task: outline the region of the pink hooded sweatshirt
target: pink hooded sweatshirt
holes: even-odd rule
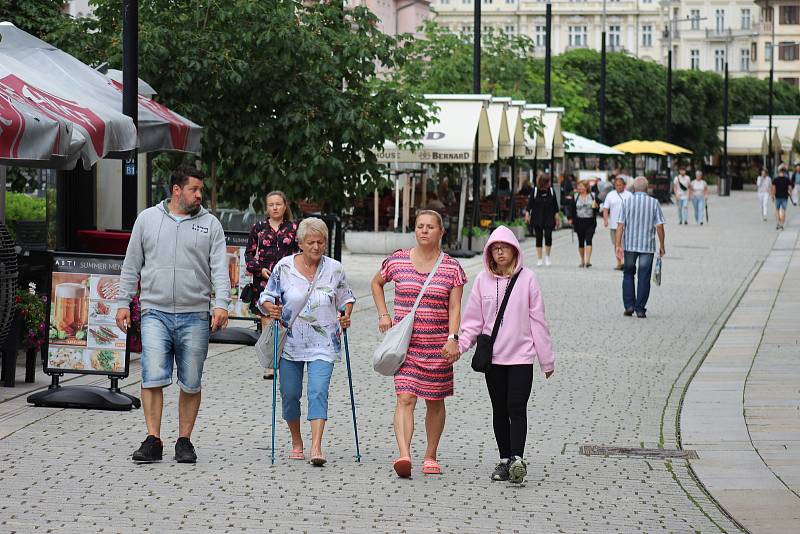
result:
[[[515,272],[521,272],[512,290],[493,349],[493,364],[504,365],[533,364],[537,357],[542,372],[554,371],[554,355],[551,336],[545,316],[544,305],[539,283],[533,271],[523,266],[523,255],[518,241],[512,231],[504,226],[500,226],[491,235],[484,250],[484,269],[475,280],[461,324],[461,333],[459,337],[459,346],[462,353],[470,349],[476,343],[479,333],[491,335],[495,319],[510,279],[493,274],[489,267],[490,248],[493,243],[500,242],[506,243],[516,248],[517,262]]]

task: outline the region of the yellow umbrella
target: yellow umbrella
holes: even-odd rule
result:
[[[617,145],[613,146],[614,149],[631,154],[643,154],[666,155],[669,154],[663,150],[663,147],[660,147],[649,141],[631,140]]]
[[[677,145],[662,141],[653,141],[649,143],[651,143],[659,148],[665,152],[665,153],[674,155],[681,154],[692,154],[693,152]]]

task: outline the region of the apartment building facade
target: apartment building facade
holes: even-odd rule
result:
[[[770,40],[769,25],[763,21],[762,8],[766,1],[740,0],[605,0],[607,49],[666,64],[670,46],[674,68],[723,72],[726,57],[731,76],[753,75],[763,77],[768,76],[768,64],[764,70],[764,51]],[[546,0],[433,0],[432,5],[436,20],[456,32],[472,33],[474,2],[481,2],[482,26],[500,29],[508,34],[525,34],[536,42],[536,56],[544,56]],[[603,24],[603,0],[551,0],[553,17],[551,46],[555,55],[574,48],[600,49]],[[776,41],[800,41],[800,26],[796,22],[800,3],[796,0],[771,0],[777,12]],[[787,46],[780,49],[783,56],[780,73],[776,60],[776,78],[780,76],[791,82],[791,69],[797,71],[800,63],[790,64],[797,55],[794,48]]]
[[[800,87],[800,0],[762,0],[758,2],[762,15],[758,23],[758,33],[754,47],[753,74],[761,78],[769,77],[770,61],[773,50],[773,40],[772,35],[774,30],[775,55],[774,60],[774,79],[783,81],[796,87]]]

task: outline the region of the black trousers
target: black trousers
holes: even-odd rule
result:
[[[536,247],[541,249],[543,241],[544,241],[545,246],[550,247],[552,246],[552,228],[548,228],[536,226],[534,226],[534,229],[536,241]]]
[[[596,227],[596,219],[592,218],[580,218],[576,217],[573,221],[573,226],[578,238],[578,248],[585,248],[585,246],[592,246],[592,242]]]
[[[493,409],[493,428],[501,459],[516,456],[523,457],[524,453],[527,431],[527,404],[531,393],[533,378],[533,364],[513,365],[498,365],[492,364],[490,370],[485,374],[485,378]]]

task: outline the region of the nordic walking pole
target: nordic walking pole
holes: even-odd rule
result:
[[[343,333],[345,350],[345,355],[348,379],[352,413],[356,448],[356,461],[360,463],[361,457],[360,453],[356,414],[353,388],[349,348],[349,342],[347,329],[343,329]],[[344,316],[344,311],[341,311],[341,315]]]
[[[279,319],[274,320],[273,343],[273,371],[274,375],[273,380],[272,415],[271,464],[274,465],[275,461],[275,441],[276,405],[277,388],[278,374],[278,356],[279,334]],[[278,304],[278,300],[276,297],[276,305]]]

